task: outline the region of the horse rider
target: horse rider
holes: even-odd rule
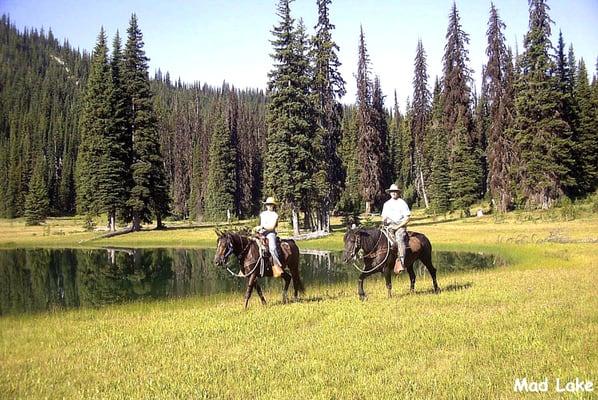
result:
[[[268,240],[269,251],[272,257],[272,269],[274,277],[279,277],[282,275],[283,271],[278,252],[277,245],[277,239],[276,228],[278,224],[279,217],[274,209],[277,205],[277,203],[273,197],[268,197],[264,203],[266,208],[267,209],[260,213],[260,225],[255,229],[260,233],[264,235]]]
[[[408,242],[408,237],[406,228],[411,218],[411,213],[409,207],[405,201],[400,198],[400,190],[396,184],[392,184],[386,191],[392,197],[384,203],[381,216],[383,224],[387,226],[389,231],[394,235],[398,248],[399,256],[396,261],[395,266],[395,270],[399,272],[404,271],[404,267],[405,255]]]

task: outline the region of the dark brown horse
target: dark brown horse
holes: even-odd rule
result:
[[[357,260],[359,252],[363,251],[364,270],[359,269],[361,273],[358,280],[358,293],[361,300],[365,300],[366,296],[363,286],[364,278],[378,272],[384,274],[389,298],[393,296],[391,292],[392,287],[391,274],[398,253],[391,245],[387,236],[379,229],[368,229],[354,228],[347,231],[344,236],[344,249],[343,258],[346,263],[352,260]],[[432,245],[425,235],[415,232],[408,232],[409,244],[405,259],[405,266],[410,278],[410,289],[412,293],[415,289],[416,275],[413,268],[414,262],[419,259],[427,268],[432,278],[434,290],[437,294],[440,290],[436,278],[436,270],[432,263]]]
[[[241,274],[234,274],[239,277],[246,277],[247,285],[245,296],[245,307],[246,309],[254,287],[256,289],[263,305],[267,303],[257,279],[266,276],[273,276],[271,265],[271,261],[267,260],[260,256],[260,251],[255,238],[244,232],[224,232],[216,231],[218,236],[216,254],[214,260],[214,264],[225,267],[229,257],[232,253],[238,258],[241,269]],[[281,250],[280,259],[282,265],[290,270],[290,274],[285,270],[282,275],[284,282],[284,286],[282,296],[283,304],[288,301],[288,290],[291,280],[293,281],[294,297],[296,299],[299,292],[303,292],[304,288],[299,275],[299,250],[294,240],[288,239],[283,239],[280,246]],[[227,267],[228,272],[234,273]]]

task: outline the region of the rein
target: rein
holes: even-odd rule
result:
[[[241,272],[236,273],[231,270],[228,266],[225,266],[226,270],[234,277],[245,278],[251,276],[256,270],[261,263],[262,267],[262,275],[264,270],[263,259],[262,254],[260,254],[259,258],[249,273],[245,274]],[[243,249],[237,256],[238,259],[247,251],[252,242],[253,241],[249,240],[247,245]],[[234,249],[231,243],[225,256],[225,258],[229,256],[234,250]],[[242,245],[242,239],[241,242]]]
[[[375,271],[385,264],[387,260],[390,253],[390,243],[391,245],[390,239],[382,229],[380,229],[380,234],[374,248],[375,250],[383,234],[387,240],[387,250],[386,255],[383,261],[372,268],[368,270],[364,269],[360,269],[357,265],[356,260],[352,264],[355,269],[362,273],[370,273]],[[376,255],[377,251],[372,250],[371,252],[361,257],[361,259],[368,258],[372,258],[372,254]],[[356,244],[354,251],[358,250]]]

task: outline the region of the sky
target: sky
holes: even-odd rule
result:
[[[272,68],[271,29],[279,22],[275,12],[277,0],[172,0],[166,1],[144,0],[106,0],[100,1],[62,0],[0,0],[0,13],[9,15],[12,22],[21,30],[25,27],[50,29],[59,40],[67,39],[73,47],[92,51],[102,25],[107,32],[110,44],[117,30],[125,37],[131,13],[136,13],[144,39],[151,75],[159,68],[170,73],[172,79],[180,77],[183,82],[198,82],[219,86],[225,81],[239,88],[266,88],[267,74]],[[356,91],[357,50],[360,26],[363,27],[373,75],[379,76],[388,107],[393,106],[395,90],[402,109],[412,93],[413,66],[417,41],[421,38],[427,57],[430,90],[436,76],[440,76],[449,12],[454,0],[333,0],[330,9],[330,19],[336,27],[332,36],[340,48],[341,74],[346,82],[347,95],[341,100],[345,103],[354,103]],[[589,71],[595,71],[598,52],[598,0],[549,0],[554,46],[561,29],[567,48],[572,42],[577,59],[584,58]],[[490,1],[456,0],[463,30],[470,36],[469,54],[473,77],[479,87],[482,66],[486,61],[486,34]],[[523,38],[528,28],[528,5],[526,0],[493,0],[506,27],[504,34],[508,44],[514,51],[523,49]],[[302,18],[310,34],[317,20],[316,0],[295,0],[291,5],[292,16],[296,19]]]

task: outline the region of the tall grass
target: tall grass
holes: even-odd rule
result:
[[[0,398],[145,398],[384,399],[388,398],[461,399],[519,398],[513,390],[514,379],[526,377],[530,380],[550,379],[552,389],[546,394],[533,394],[532,398],[555,398],[554,379],[597,379],[598,348],[597,244],[583,242],[596,236],[598,224],[595,217],[562,222],[494,223],[493,218],[460,220],[449,222],[418,220],[411,227],[428,235],[438,249],[493,252],[509,259],[509,265],[490,270],[466,272],[443,276],[439,282],[444,292],[432,295],[430,278],[418,279],[416,295],[408,295],[408,281],[404,275],[394,280],[395,297],[388,299],[382,279],[366,280],[367,302],[358,301],[355,284],[339,284],[310,289],[300,301],[282,306],[279,293],[273,288],[266,293],[270,305],[261,306],[255,297],[245,312],[239,295],[219,295],[211,297],[135,303],[96,309],[85,309],[26,316],[5,316],[0,318]],[[299,246],[342,249],[342,232]],[[559,229],[568,240],[560,242],[547,241],[554,229]],[[193,238],[186,231],[180,238],[165,238],[168,245]],[[140,232],[144,244],[152,241],[144,235],[154,232]],[[577,396],[591,399],[595,392]],[[212,233],[206,228],[206,243]]]

